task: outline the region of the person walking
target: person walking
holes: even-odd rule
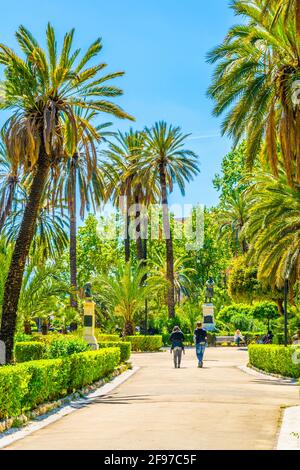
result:
[[[197,326],[197,327],[194,332],[194,339],[196,347],[196,353],[198,361],[198,367],[201,368],[203,367],[203,359],[207,341],[207,332],[202,327],[202,323],[198,321]]]
[[[175,326],[171,335],[170,334],[171,350],[170,352],[173,353],[174,367],[176,368],[180,368],[181,364],[182,356],[183,351],[184,353],[184,335],[178,326]]]

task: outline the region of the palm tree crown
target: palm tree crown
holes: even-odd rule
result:
[[[247,23],[235,26],[230,29],[223,43],[209,53],[208,60],[212,63],[217,63],[212,84],[208,92],[215,102],[214,114],[218,116],[227,112],[222,127],[222,131],[235,139],[236,143],[247,136],[247,147],[248,161],[251,165],[261,150],[267,153],[271,171],[277,176],[280,163],[284,166],[289,182],[300,181],[300,135],[298,131],[300,122],[300,110],[298,102],[293,99],[295,91],[294,87],[300,77],[300,57],[296,44],[295,25],[290,17],[285,25],[283,18],[279,18],[274,26],[272,14],[263,15],[263,6],[261,0],[256,0],[250,3],[234,0],[233,7],[235,13],[247,17]]]

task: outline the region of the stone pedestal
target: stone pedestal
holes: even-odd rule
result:
[[[86,340],[91,348],[91,349],[95,350],[99,349],[99,348],[95,335],[95,303],[91,300],[85,300],[84,303],[83,335],[85,340]]]
[[[205,305],[204,303],[202,307],[203,313],[203,328],[208,331],[213,331],[216,329],[214,317],[214,307],[212,303],[208,304],[207,302]]]

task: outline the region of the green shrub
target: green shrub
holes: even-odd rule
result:
[[[157,351],[161,348],[163,344],[161,335],[149,336],[137,335],[135,336],[127,336],[125,339],[131,343],[131,345],[132,351],[141,352],[150,352]]]
[[[106,348],[99,351],[90,351],[76,354],[58,359],[49,359],[36,361],[32,361],[14,366],[8,365],[0,368],[0,419],[18,416],[24,412],[32,409],[42,403],[60,398],[73,391],[79,389],[96,381],[112,372],[120,362],[120,348]]]
[[[32,335],[29,335],[22,332],[19,332],[15,334],[14,339],[15,343],[18,342],[23,342],[32,341],[33,339]]]
[[[15,345],[15,359],[17,363],[27,362],[27,361],[43,359],[47,356],[47,345],[40,342],[34,341],[28,342],[17,342]]]
[[[251,305],[243,304],[233,304],[222,308],[219,312],[217,316],[217,320],[226,324],[227,324],[231,323],[231,318],[236,315],[243,315],[249,318],[249,319],[253,318],[253,309]]]
[[[293,346],[286,347],[278,345],[249,345],[249,361],[251,365],[267,372],[279,374],[283,376],[296,378],[300,377],[300,364],[296,364],[293,360],[293,354],[295,353],[296,347],[291,347]],[[298,356],[300,357],[300,348],[298,347],[299,352]]]
[[[131,353],[131,344],[132,343],[123,341],[115,342],[107,342],[109,341],[105,342],[98,343],[100,349],[103,348],[117,347],[120,348],[120,358],[121,362],[125,362],[129,360]]]
[[[68,338],[68,336],[63,336],[53,340],[50,344],[49,349],[48,358],[56,358],[68,356],[75,353],[84,352],[89,350],[89,347],[86,341],[82,338],[78,338],[74,337]]]
[[[97,333],[96,331],[96,337],[98,342],[118,342],[121,340],[120,336],[116,335],[105,334]]]
[[[63,361],[70,362],[70,369],[69,390],[75,390],[81,388],[94,382],[100,378],[105,376],[112,372],[120,362],[120,349],[112,347],[95,351],[90,351],[73,355],[63,359]]]

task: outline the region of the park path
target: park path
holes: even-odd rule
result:
[[[165,450],[212,449],[272,449],[276,444],[277,434],[281,416],[281,406],[299,405],[299,396],[298,387],[277,379],[270,380],[266,377],[249,375],[237,367],[247,363],[247,351],[227,348],[209,348],[206,352],[205,365],[204,369],[197,369],[193,350],[187,350],[181,369],[173,369],[169,352],[146,354],[134,354],[132,363],[140,367],[137,373],[107,396],[102,397],[69,415],[13,444],[6,449],[103,449],[108,450],[161,449]]]

